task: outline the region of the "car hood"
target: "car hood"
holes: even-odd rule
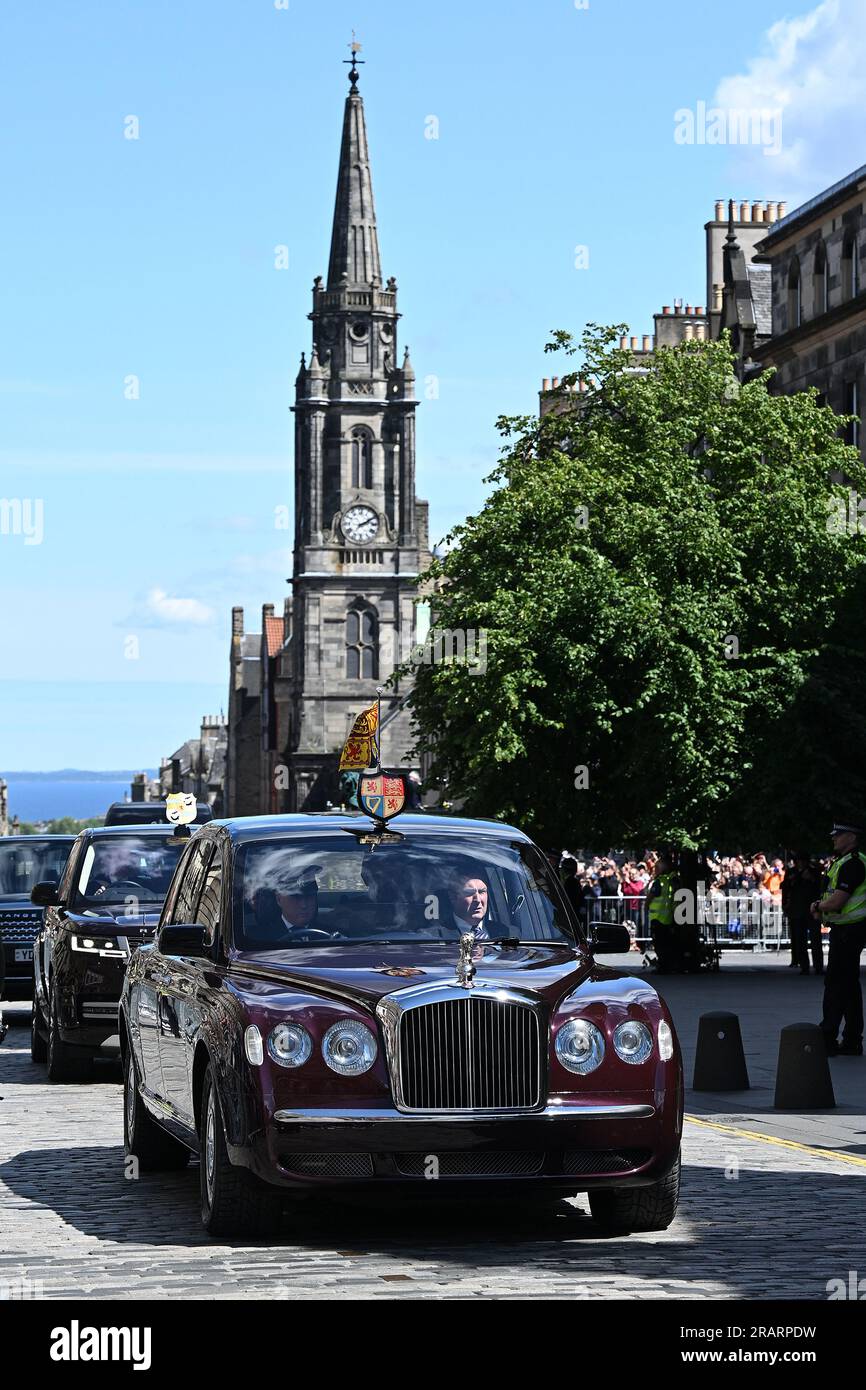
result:
[[[121,936],[130,936],[151,935],[159,920],[161,908],[149,913],[125,914],[122,904],[113,909],[109,906],[85,913],[66,912],[65,917],[66,922],[78,929],[96,932],[111,930]]]
[[[282,986],[286,991],[299,991],[335,997],[373,1009],[380,998],[413,986],[455,984],[458,951],[456,943],[431,943],[377,947],[371,945],[316,947],[314,962],[310,948],[239,953],[233,957],[229,972],[238,986],[245,988],[247,980],[257,993],[256,983]],[[566,945],[537,943],[503,947],[489,944],[475,960],[475,984],[522,989],[537,994],[551,1010],[566,995],[580,988],[582,999],[621,997],[624,1003],[657,1000],[656,992],[647,982],[596,964],[588,953]]]

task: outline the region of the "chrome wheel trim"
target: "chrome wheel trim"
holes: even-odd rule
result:
[[[215,1157],[216,1142],[215,1138],[216,1120],[214,1092],[212,1088],[209,1095],[205,1131],[205,1148],[204,1159],[206,1192],[209,1207],[213,1205]]]

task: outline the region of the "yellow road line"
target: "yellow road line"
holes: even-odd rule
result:
[[[757,1131],[753,1131],[709,1121],[692,1115],[685,1115],[683,1120],[698,1126],[713,1129],[719,1132],[791,1149],[828,1160],[847,1163],[866,1168],[866,1158],[839,1151],[825,1149]]]

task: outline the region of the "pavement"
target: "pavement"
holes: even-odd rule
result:
[[[691,1084],[699,1015],[713,1010],[733,1010],[740,1018],[751,1088],[735,1094],[687,1093],[680,1214],[667,1232],[619,1238],[604,1237],[594,1228],[584,1197],[546,1204],[536,1201],[410,1202],[375,1197],[360,1204],[321,1200],[292,1212],[268,1240],[212,1242],[199,1226],[197,1169],[127,1178],[122,1149],[122,1088],[110,1065],[88,1085],[51,1086],[43,1066],[31,1064],[25,1008],[6,1006],[11,1028],[0,1055],[0,1298],[187,1299],[687,1299],[827,1299],[830,1281],[866,1276],[866,1058],[836,1058],[830,1064],[838,1104],[834,1110],[793,1114],[773,1111],[774,1074],[781,1026],[819,1019],[822,981],[789,969],[777,957],[727,954],[717,975],[652,978],[672,1008]],[[627,968],[641,970],[636,956]]]

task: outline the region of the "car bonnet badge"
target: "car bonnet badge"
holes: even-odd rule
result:
[[[475,933],[468,932],[461,935],[458,961],[456,969],[456,977],[459,984],[468,989],[472,988],[476,969],[473,960],[473,954],[476,943]]]

